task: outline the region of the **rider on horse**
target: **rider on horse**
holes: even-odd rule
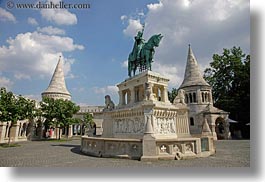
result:
[[[158,47],[159,43],[161,40],[163,36],[161,34],[153,35],[146,43],[145,41],[142,36],[143,36],[144,26],[143,28],[140,32],[139,30],[136,37],[135,35],[135,40],[132,52],[129,54],[128,61],[128,76],[130,77],[132,77],[132,71],[134,76],[137,69],[138,67],[140,72],[147,70],[150,70],[151,72],[151,65],[154,53],[155,52],[154,47]]]
[[[140,52],[142,48],[143,44],[144,46],[145,40],[142,38],[143,34],[144,28],[140,31],[139,30],[136,37],[135,35],[135,41],[133,51],[133,57],[135,60],[139,60],[140,58]]]

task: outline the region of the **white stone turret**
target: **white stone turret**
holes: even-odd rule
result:
[[[181,88],[192,86],[210,86],[204,79],[201,74],[201,72],[198,65],[197,61],[194,55],[190,45],[189,46],[187,60],[186,68],[185,73],[184,79],[180,87]]]
[[[179,89],[183,89],[185,92],[185,102],[189,105],[199,104],[200,105],[205,105],[212,104],[212,94],[211,87],[204,79],[201,73],[199,66],[191,48],[190,44],[189,46],[187,60],[185,73],[183,82],[179,88]]]
[[[218,118],[222,120],[225,126],[228,126],[226,119],[228,115],[228,113],[219,109],[215,108],[213,105],[212,92],[212,88],[204,79],[196,59],[194,55],[190,45],[189,44],[188,53],[186,67],[184,79],[179,89],[183,89],[185,92],[185,102],[189,109],[189,122],[190,130],[191,134],[200,134],[202,133],[207,134],[211,133],[216,138],[215,125],[216,127],[216,119]],[[228,131],[223,138],[228,138],[229,134],[229,127],[227,130]]]
[[[53,98],[58,99],[72,100],[71,99],[71,95],[67,89],[64,77],[63,66],[63,62],[60,57],[49,85],[47,89],[42,93],[42,98],[45,97]]]

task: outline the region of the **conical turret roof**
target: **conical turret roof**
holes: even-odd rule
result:
[[[71,95],[67,89],[64,76],[63,66],[63,62],[60,56],[58,63],[56,67],[53,75],[49,85],[47,89],[42,93],[43,97],[45,95],[49,97],[49,94],[58,94],[63,96],[62,98],[64,98],[64,94],[66,97],[71,97]]]
[[[197,62],[190,45],[189,46],[187,60],[186,68],[185,73],[184,79],[180,87],[181,88],[191,86],[196,86],[201,85],[210,86],[204,79],[201,74],[198,63]]]

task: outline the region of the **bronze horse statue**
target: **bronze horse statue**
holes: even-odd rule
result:
[[[135,50],[135,45],[133,51],[129,54],[128,63],[128,76],[130,77],[132,77],[132,71],[134,76],[138,67],[140,72],[147,70],[152,70],[151,63],[153,62],[153,58],[155,51],[154,47],[158,47],[160,42],[163,37],[161,34],[156,34],[158,35],[153,35],[148,41],[141,46],[140,45],[141,51]],[[138,55],[134,54],[138,52],[139,52]]]

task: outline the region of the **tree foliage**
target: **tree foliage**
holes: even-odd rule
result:
[[[51,125],[55,125],[58,128],[69,127],[70,124],[76,123],[76,119],[73,118],[73,115],[77,113],[79,110],[81,108],[74,103],[68,100],[59,99],[47,98],[43,98],[43,101],[40,103],[41,107],[40,109],[42,113],[42,115],[45,119],[45,123],[44,121],[46,127]],[[59,135],[59,140],[60,138],[60,133]]]
[[[10,142],[10,132],[13,125],[17,123],[18,120],[31,119],[35,118],[35,101],[31,100],[25,98],[20,95],[18,96],[14,95],[11,91],[7,92],[6,88],[1,88],[0,91],[0,121],[5,122],[11,122],[11,124],[8,132],[9,140],[9,144]]]
[[[168,98],[171,103],[173,103],[174,100],[177,95],[177,89],[176,88],[172,88],[171,93],[169,90],[168,93]]]
[[[92,128],[94,124],[93,117],[94,116],[90,113],[86,113],[84,116],[83,123],[85,126],[88,126]]]
[[[207,68],[204,72],[204,77],[208,83],[212,86],[213,97],[215,106],[226,111],[230,112],[230,118],[245,123],[250,123],[250,56],[243,53],[240,47],[234,47],[230,49],[223,49],[222,55],[214,54],[213,56],[213,60],[210,64],[211,68]]]

